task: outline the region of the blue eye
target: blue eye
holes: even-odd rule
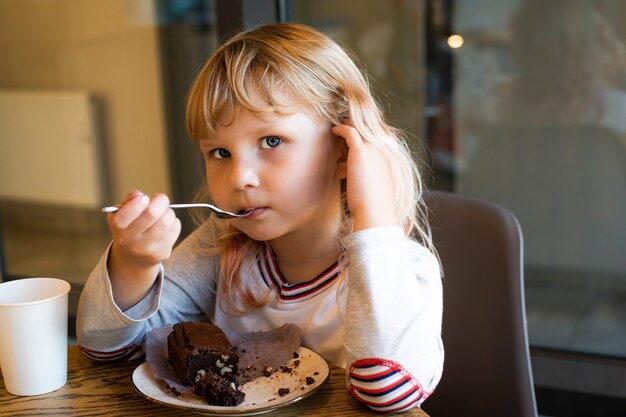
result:
[[[211,153],[212,156],[217,159],[221,159],[226,158],[230,156],[230,152],[223,148],[217,148],[219,149],[212,150]]]
[[[282,140],[276,136],[268,136],[264,138],[263,137],[261,147],[266,148],[273,148],[277,146],[281,143],[282,143]]]

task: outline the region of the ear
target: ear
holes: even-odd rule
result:
[[[336,169],[336,179],[347,179],[347,163],[349,148],[345,141],[342,137],[335,136],[335,139],[337,142],[338,153]]]

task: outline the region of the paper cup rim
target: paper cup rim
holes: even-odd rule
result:
[[[0,283],[0,287],[7,285],[17,285],[12,283],[14,283],[27,280],[31,281],[35,280],[46,281],[55,281],[65,287],[61,292],[55,295],[49,297],[31,301],[19,302],[4,302],[0,301],[0,307],[16,307],[25,306],[47,302],[64,296],[70,292],[71,288],[71,284],[65,280],[57,278],[41,277],[33,277],[31,278],[21,278]]]

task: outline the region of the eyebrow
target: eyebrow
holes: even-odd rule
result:
[[[286,123],[286,119],[290,116],[295,115],[297,111],[286,113],[275,112],[265,113],[261,112],[256,115],[260,123],[252,129],[250,133],[259,137],[264,137],[270,135],[284,133],[284,127]],[[204,148],[216,146],[217,141],[216,136],[207,137],[203,138],[198,141],[198,145]],[[237,120],[233,119],[232,124]]]
[[[215,142],[215,139],[211,137],[207,138],[203,138],[198,141],[198,145],[201,149],[202,148],[212,147]]]

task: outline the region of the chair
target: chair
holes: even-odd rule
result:
[[[434,241],[444,269],[443,288],[444,297],[443,338],[446,353],[442,379],[435,391],[422,407],[433,417],[460,416],[503,417],[536,417],[537,413],[527,337],[522,265],[523,261],[522,232],[515,217],[507,208],[480,199],[432,190],[426,198]]]

